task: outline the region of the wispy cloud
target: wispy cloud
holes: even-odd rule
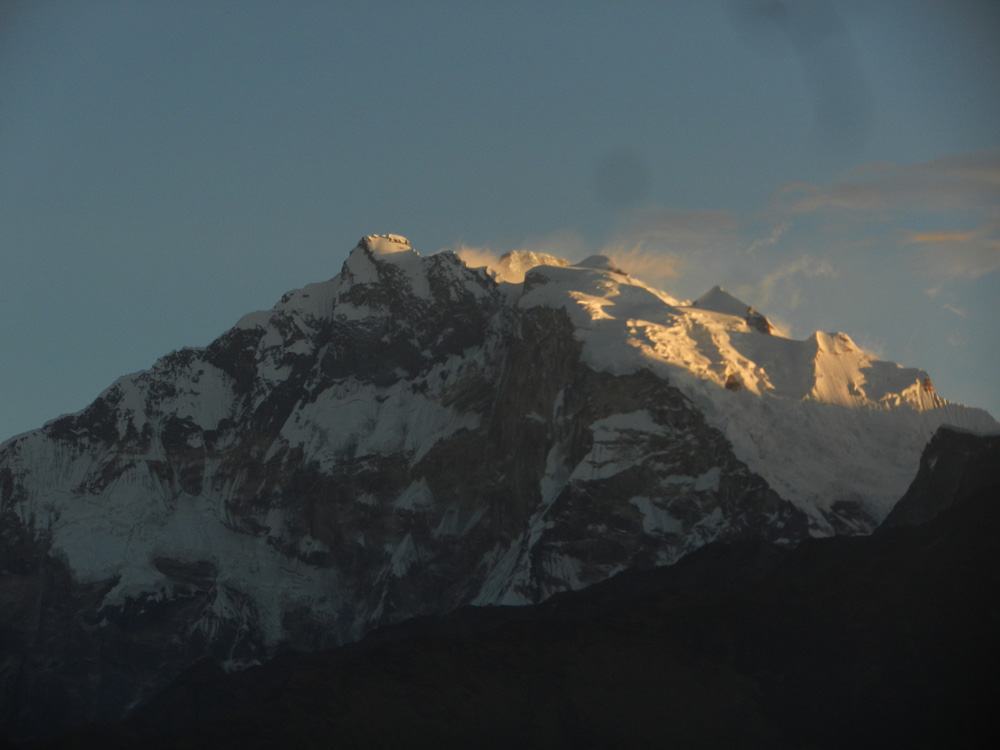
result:
[[[782,214],[799,215],[822,210],[849,210],[863,215],[892,210],[950,211],[965,210],[975,207],[990,209],[1000,204],[1000,149],[951,156],[913,165],[878,163],[865,165],[848,173],[838,183],[822,186],[798,182],[785,186],[775,197],[774,205]]]
[[[747,249],[746,253],[751,253],[760,248],[775,245],[790,227],[789,221],[782,221],[765,237],[755,240]]]
[[[935,285],[957,279],[977,279],[1000,268],[1000,149],[946,157],[914,165],[875,163],[862,165],[827,185],[791,184],[778,191],[759,214],[742,214],[720,211],[683,211],[651,207],[633,215],[633,220],[602,250],[626,270],[653,283],[663,281],[695,296],[705,284],[723,283],[738,288],[760,306],[777,299],[792,305],[801,301],[804,281],[836,277],[835,268],[851,273],[850,268],[861,269],[875,253],[887,258],[896,256],[902,268],[918,272]]]
[[[946,342],[949,346],[957,348],[968,346],[968,339],[964,336],[953,334],[949,334],[946,338]]]
[[[943,278],[976,279],[1000,269],[1000,149],[951,156],[915,165],[869,164],[849,172],[839,182],[823,186],[796,183],[785,187],[776,195],[769,208],[771,215],[786,220],[795,217],[817,219],[827,234],[842,238],[844,250],[853,243],[890,249],[911,257],[928,276]]]
[[[515,250],[532,252],[549,255],[575,262],[595,253],[584,239],[576,232],[569,230],[564,230],[544,234],[531,236],[524,240]]]
[[[970,306],[963,304],[956,283],[979,279],[1000,269],[1000,150],[948,157],[916,165],[868,164],[853,170],[829,185],[790,185],[780,191],[756,214],[709,210],[684,211],[665,207],[649,207],[632,212],[628,221],[601,246],[589,246],[576,234],[565,232],[527,239],[518,249],[550,254],[574,262],[599,251],[632,275],[680,297],[696,297],[718,283],[772,317],[788,316],[810,298],[847,301],[860,289],[882,289],[880,299],[904,289],[938,299],[936,307],[960,318]],[[496,266],[497,255],[483,248],[462,247],[458,253],[471,265]]]
[[[455,251],[460,258],[471,268],[475,268],[486,267],[492,270],[495,269],[499,257],[491,251],[487,249],[472,247],[464,245],[460,245]]]
[[[523,257],[512,263],[504,257],[508,252],[498,253],[489,248],[461,245],[453,249],[470,268],[485,267],[496,274],[499,280],[520,284],[526,271],[537,263],[556,262],[549,258],[555,258],[562,262],[574,262],[593,254],[578,234],[568,231],[532,237],[527,239],[512,251],[529,253],[536,257],[528,261]]]
[[[629,249],[619,246],[612,246],[604,249],[603,254],[607,255],[616,266],[624,270],[632,276],[655,285],[661,283],[666,279],[677,278],[680,274],[681,259],[676,254],[659,254],[648,251],[640,243]]]
[[[757,304],[762,306],[767,304],[779,296],[788,308],[798,307],[802,298],[802,280],[825,277],[832,278],[838,276],[830,260],[804,255],[779,265],[755,284],[749,285],[741,292],[758,300]]]
[[[879,359],[883,359],[887,356],[884,343],[867,332],[863,332],[855,335],[855,341],[862,349],[870,353]]]
[[[976,237],[978,233],[974,231],[958,232],[951,232],[940,231],[936,232],[910,232],[910,243],[939,243],[944,242],[948,243],[965,242]]]
[[[961,231],[908,231],[902,244],[912,246],[921,254],[921,263],[933,273],[953,278],[976,279],[1000,269],[1000,208],[995,215],[972,229]]]
[[[728,212],[703,210],[695,211],[680,211],[662,207],[650,207],[634,214],[630,222],[606,242],[600,252],[631,274],[649,283],[660,284],[682,277],[687,282],[697,279],[697,284],[724,283],[715,277],[719,269],[728,267],[732,260],[744,252],[746,241],[743,236],[745,219]],[[698,294],[707,290],[709,285],[702,289],[689,289],[688,294]],[[704,272],[709,269],[714,269],[710,278]]]

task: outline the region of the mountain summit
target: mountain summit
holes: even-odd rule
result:
[[[927,373],[878,360],[838,332],[797,341],[777,336],[765,317],[717,288],[690,306],[631,277],[599,255],[577,264],[523,253],[505,256],[510,277],[468,267],[452,252],[422,257],[399,235],[368,235],[357,244],[335,278],[288,292],[271,311],[251,313],[207,347],[172,352],[143,372],[121,377],[80,413],[65,416],[0,445],[0,516],[4,643],[0,693],[9,697],[5,730],[17,733],[117,717],[206,654],[232,669],[260,662],[282,649],[312,650],[354,640],[380,625],[471,604],[527,604],[599,581],[626,569],[665,565],[713,540],[756,537],[787,546],[807,537],[869,531],[887,515],[916,472],[922,448],[941,423],[978,431],[998,428],[988,413],[948,403],[934,392]]]

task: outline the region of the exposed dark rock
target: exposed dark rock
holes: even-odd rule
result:
[[[926,522],[953,505],[964,494],[981,491],[1000,497],[1000,477],[997,470],[1000,465],[1000,435],[985,437],[943,426],[937,431],[922,455],[917,475],[906,493],[883,522],[879,530],[905,525],[912,525]]]
[[[761,333],[769,335],[774,333],[776,330],[767,317],[757,311],[753,307],[749,307],[745,318],[746,324]]]

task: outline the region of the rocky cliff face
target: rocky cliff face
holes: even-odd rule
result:
[[[786,444],[789,457],[802,456],[799,434],[840,407],[820,391],[804,405],[780,396],[794,385],[773,361],[799,362],[803,344],[813,373],[822,357],[844,356],[850,345],[817,338],[814,345],[763,335],[771,328],[734,314],[684,306],[601,263],[528,268],[522,284],[501,283],[447,252],[422,259],[401,237],[364,237],[333,280],[290,292],[272,311],[250,314],[208,347],[172,352],[146,371],[121,378],[88,407],[0,446],[0,697],[5,731],[14,735],[120,716],[205,654],[233,669],[265,660],[282,648],[312,650],[356,639],[376,626],[470,604],[525,604],[608,578],[619,570],[665,565],[710,541],[754,536],[784,545],[835,529],[868,530],[884,501],[863,479],[832,484],[832,494],[804,486],[811,470],[821,484],[829,455],[792,471],[773,458]],[[859,412],[852,422],[933,426],[935,408],[976,423],[989,417],[888,389],[884,368],[870,381],[898,402]],[[889,474],[902,472],[927,437],[911,436],[891,449]],[[830,447],[841,466],[859,448],[839,433],[811,438]],[[780,429],[772,439],[741,436],[754,408],[769,417],[756,425]],[[851,387],[862,388],[862,360],[854,355],[852,375]],[[734,373],[745,387],[738,392],[722,387]],[[778,355],[757,340],[777,341]]]
[[[879,532],[899,526],[910,526],[926,523],[961,501],[965,497],[976,494],[1000,497],[1000,434],[982,435],[943,426],[933,437],[922,455],[917,475],[905,494],[879,528]]]

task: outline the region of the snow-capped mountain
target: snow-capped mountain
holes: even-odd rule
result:
[[[422,257],[396,234],[363,237],[334,279],[290,292],[270,311],[251,313],[207,347],[171,352],[146,371],[120,378],[88,407],[0,445],[0,592],[4,600],[1,691],[11,729],[117,716],[205,654],[233,667],[261,661],[282,648],[314,649],[356,639],[377,625],[469,604],[523,604],[603,580],[624,569],[669,564],[709,541],[752,536],[789,544],[811,535],[870,531],[890,510],[916,472],[921,450],[941,423],[985,432],[999,427],[987,413],[943,401],[924,372],[877,360],[839,332],[796,341],[778,336],[766,318],[718,288],[686,304],[629,276],[598,255],[575,265],[545,256],[509,254],[496,272],[469,268],[452,252]]]

